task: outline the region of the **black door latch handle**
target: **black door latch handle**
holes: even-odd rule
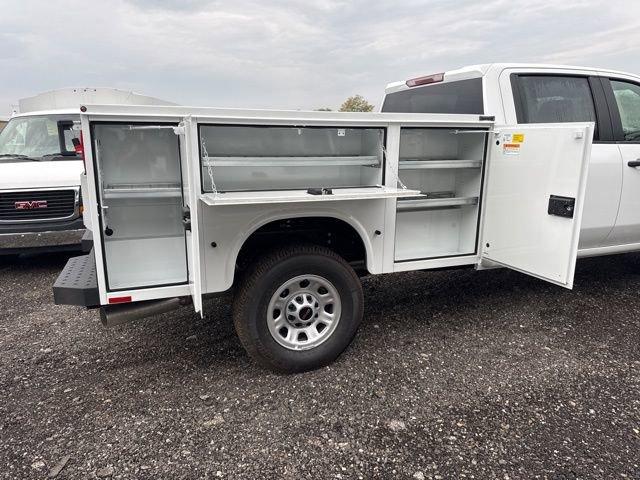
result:
[[[574,214],[575,204],[575,198],[559,196],[555,195],[551,195],[549,200],[548,207],[548,214],[567,218],[573,218]]]
[[[182,221],[185,231],[191,231],[191,218],[190,211],[188,208],[184,207],[182,212],[183,216]]]
[[[633,161],[629,161],[627,165],[630,167],[640,167],[640,159]]]

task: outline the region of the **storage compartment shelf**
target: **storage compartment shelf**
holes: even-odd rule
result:
[[[478,197],[460,197],[438,198],[428,198],[426,195],[421,197],[404,199],[399,200],[397,204],[397,211],[399,212],[418,211],[432,209],[464,206],[477,205],[478,203]]]
[[[471,168],[479,168],[483,165],[481,160],[467,160],[463,159],[447,160],[435,160],[405,159],[401,159],[399,165],[400,170],[432,169]]]
[[[268,191],[231,192],[204,194],[199,197],[204,203],[210,206],[252,204],[310,202],[355,200],[412,197],[421,194],[416,190],[407,190],[380,186],[378,187],[343,188],[333,188],[333,194],[321,195],[313,195],[304,190]]]
[[[180,185],[176,183],[158,183],[154,184],[112,184],[104,188],[104,197],[107,198],[168,198],[180,197],[182,193]]]
[[[302,157],[290,156],[267,156],[247,157],[235,156],[213,157],[206,157],[203,162],[203,166],[222,167],[278,167],[299,166],[303,167],[316,166],[379,166],[380,162],[379,157],[373,156],[306,156]]]
[[[441,258],[474,255],[475,251],[453,250],[431,250],[423,248],[419,248],[419,249],[400,252],[396,254],[395,262],[404,262],[435,259]]]

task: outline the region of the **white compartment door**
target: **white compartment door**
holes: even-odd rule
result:
[[[532,125],[498,128],[489,145],[487,179],[484,202],[481,264],[497,264],[572,289],[594,124],[555,124],[550,125]]]
[[[181,123],[179,131],[180,135],[181,162],[183,181],[183,197],[184,201],[183,222],[185,230],[187,251],[188,281],[195,311],[203,317],[201,263],[199,225],[198,219],[199,211],[200,175],[198,155],[197,126],[191,117],[185,117]]]

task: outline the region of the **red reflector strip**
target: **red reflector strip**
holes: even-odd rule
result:
[[[405,81],[408,87],[412,87],[442,82],[444,81],[444,73],[440,73],[421,77],[419,77]]]
[[[122,297],[111,297],[108,299],[108,303],[111,304],[127,303],[132,301],[132,297],[130,296],[124,296]]]

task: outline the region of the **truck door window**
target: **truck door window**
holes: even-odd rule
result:
[[[625,141],[640,141],[640,86],[627,82],[615,80],[611,80],[611,85],[619,111]]]
[[[517,114],[519,123],[554,123],[577,122],[596,122],[597,118],[592,94],[588,79],[583,77],[531,75],[517,75],[517,89],[519,93],[519,98],[516,97]],[[596,126],[596,139],[598,134]],[[514,96],[518,95],[514,91]]]

